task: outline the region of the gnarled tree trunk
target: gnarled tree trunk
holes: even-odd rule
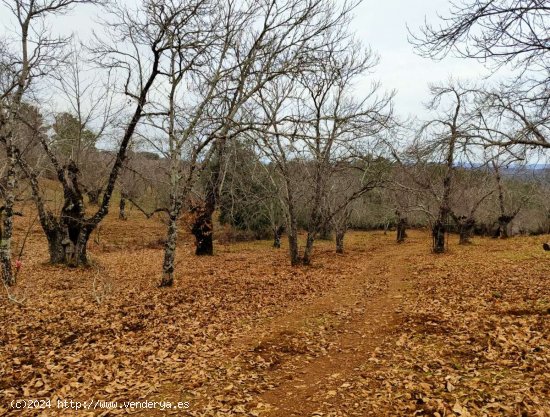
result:
[[[48,242],[48,246],[50,258],[50,263],[55,264],[63,264],[73,267],[88,264],[87,251],[87,244],[90,236],[93,229],[81,224],[75,226],[69,227],[65,224],[61,225],[57,223],[45,232]]]
[[[78,180],[78,169],[73,161],[70,161],[66,168],[66,173],[67,179],[64,183],[64,204],[61,213],[61,222],[58,233],[63,233],[63,238],[61,242],[64,252],[64,263],[70,266],[86,265],[88,261],[86,253],[86,246],[93,227],[88,226],[85,217],[85,212],[84,199],[79,187]]]

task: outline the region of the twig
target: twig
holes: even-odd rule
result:
[[[159,212],[164,212],[168,214],[169,214],[169,210],[166,208],[157,208],[150,212],[145,211],[141,206],[132,199],[128,197],[128,201],[133,205],[146,216],[147,219],[149,219],[155,214]]]
[[[24,300],[25,302],[26,298],[21,299],[17,299],[14,295],[11,294],[9,288],[5,282],[3,281],[2,280],[7,296],[8,300],[12,302],[20,305],[24,305]]]

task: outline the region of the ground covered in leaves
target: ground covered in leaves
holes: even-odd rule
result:
[[[290,268],[286,250],[274,250],[268,242],[218,244],[215,257],[194,258],[191,240],[183,233],[178,252],[177,275],[174,288],[157,289],[162,258],[163,226],[159,219],[144,220],[135,215],[126,223],[111,217],[93,237],[90,249],[93,266],[87,269],[68,269],[48,265],[45,240],[35,224],[27,240],[17,286],[0,297],[0,415],[73,415],[74,411],[57,407],[57,400],[105,402],[94,410],[79,410],[76,415],[111,415],[264,416],[550,416],[550,257],[540,247],[549,236],[514,238],[505,241],[477,238],[471,246],[458,246],[452,237],[449,253],[439,256],[431,255],[429,233],[416,230],[405,244],[397,245],[390,234],[355,232],[348,237],[346,255],[334,255],[332,242],[319,242],[312,267]],[[189,409],[123,408],[123,401],[189,402]],[[11,406],[13,399],[50,399],[52,408],[15,410]],[[28,215],[16,224],[19,243],[32,220]]]

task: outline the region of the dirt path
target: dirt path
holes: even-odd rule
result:
[[[335,294],[327,299],[320,300],[305,310],[284,318],[287,333],[298,323],[308,321],[303,314],[310,314],[309,319],[335,314],[344,318],[336,327],[330,353],[311,360],[299,360],[292,366],[288,366],[275,371],[271,377],[275,380],[284,380],[277,387],[261,395],[259,399],[270,410],[261,415],[277,417],[323,415],[319,410],[328,404],[333,408],[338,408],[338,388],[345,387],[345,381],[359,371],[359,367],[367,361],[375,350],[399,323],[399,304],[407,289],[407,285],[404,281],[403,256],[398,254],[394,257],[388,258],[387,254],[376,254],[365,260],[364,272],[378,275],[378,281],[386,283],[386,288],[380,293],[372,297],[365,296],[362,286],[366,281],[364,276],[349,282]],[[278,372],[284,375],[274,375]]]
[[[193,408],[184,414],[193,416],[246,415],[265,417],[326,416],[328,409],[344,411],[346,396],[354,390],[347,382],[362,376],[364,366],[387,337],[392,337],[401,321],[400,306],[408,291],[407,266],[422,247],[410,242],[389,253],[387,246],[369,242],[365,247],[352,249],[345,257],[354,265],[354,273],[342,279],[330,292],[301,304],[290,304],[287,310],[274,317],[265,317],[223,350],[219,356],[208,358],[214,377],[200,387],[201,397],[189,398]],[[158,391],[158,399],[179,400],[185,391],[175,380]],[[137,414],[148,416],[163,415],[158,409]]]

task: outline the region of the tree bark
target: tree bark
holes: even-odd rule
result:
[[[63,183],[64,187],[64,204],[61,213],[61,224],[58,226],[63,237],[62,242],[64,249],[64,262],[70,266],[86,265],[88,262],[86,254],[86,247],[89,236],[95,227],[94,225],[88,223],[85,218],[85,212],[84,199],[78,183],[78,176],[79,172],[75,163],[71,160],[66,168],[66,179]]]
[[[433,242],[433,253],[445,253],[445,236],[446,230],[445,225],[439,220],[435,222],[432,230]]]
[[[97,189],[88,190],[86,193],[88,197],[88,200],[91,205],[99,205],[99,198],[101,194],[102,190],[101,188]]]
[[[397,234],[396,238],[398,244],[404,242],[407,236],[406,231],[406,219],[400,217],[397,223]]]
[[[300,260],[298,240],[298,227],[293,196],[290,192],[290,186],[287,185],[288,190],[287,191],[287,212],[286,217],[288,234],[289,248],[289,253],[292,266],[296,266],[300,264]]]
[[[124,193],[122,193],[121,196],[119,204],[119,219],[122,220],[127,220],[126,213],[125,214],[126,202],[126,197]]]
[[[2,279],[5,284],[9,286],[14,285],[15,281],[11,265],[11,240],[2,238],[0,245],[0,260],[2,271]]]
[[[55,264],[64,264],[71,267],[75,267],[88,264],[87,251],[87,244],[92,231],[90,228],[80,225],[71,228],[66,225],[61,225],[57,224],[45,232],[48,243],[48,247],[50,258],[50,263]]]
[[[2,226],[0,230],[0,262],[2,270],[2,278],[4,283],[10,286],[15,284],[15,277],[12,270],[12,265],[11,249],[13,229],[13,223],[15,196],[16,180],[16,161],[14,151],[12,147],[8,145],[7,149],[8,167],[6,179],[5,196],[5,204],[2,211]]]
[[[332,233],[333,231],[330,222],[327,221],[322,224],[320,229],[318,238],[321,240],[328,240],[328,241],[332,240]]]
[[[46,232],[46,235],[48,243],[48,247],[50,258],[50,263],[55,264],[61,264],[65,262],[66,255],[65,254],[65,249],[63,244],[64,238],[64,234],[60,227],[58,228],[54,228]]]
[[[298,244],[298,234],[296,228],[291,227],[288,234],[289,248],[290,258],[292,266],[296,266],[300,264],[300,260]]]
[[[219,197],[223,174],[222,169],[222,163],[224,156],[224,141],[220,140],[216,145],[216,156],[212,166],[211,176],[207,184],[206,195],[203,207],[195,218],[195,222],[193,226],[192,231],[196,241],[196,249],[195,254],[198,256],[211,256],[214,254],[213,247],[213,217]]]
[[[508,227],[510,223],[512,220],[511,216],[501,215],[498,220],[499,227],[498,228],[498,237],[502,239],[505,239],[509,237]]]
[[[337,230],[336,233],[336,253],[343,254],[344,252],[344,244],[345,230]]]
[[[167,237],[165,245],[162,277],[160,287],[168,287],[173,285],[174,278],[175,258],[177,238],[177,228],[178,210],[174,208],[170,213],[169,217]]]
[[[213,256],[213,233],[212,218],[214,210],[214,206],[212,204],[208,205],[208,197],[205,206],[195,208],[195,219],[192,228],[192,234],[194,235],[196,244],[195,255],[200,256]]]
[[[314,233],[309,232],[306,239],[306,244],[303,257],[302,260],[303,265],[310,265],[313,252],[313,247],[315,239],[315,237]]]
[[[275,227],[274,232],[274,238],[273,247],[279,249],[281,246],[281,237],[284,230],[284,226],[280,225],[280,226]]]
[[[459,224],[459,245],[466,245],[471,243],[471,238],[475,224],[474,219],[469,218],[462,220]]]

